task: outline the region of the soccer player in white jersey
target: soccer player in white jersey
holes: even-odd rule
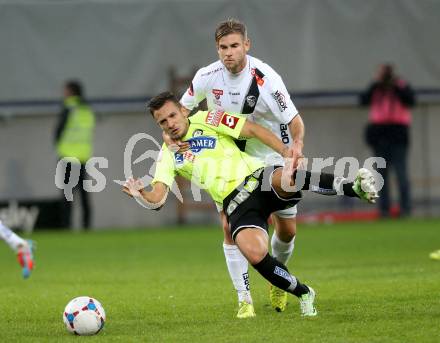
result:
[[[236,20],[231,19],[219,24],[215,32],[215,37],[219,60],[205,67],[198,70],[189,88],[180,100],[181,104],[188,110],[193,110],[202,100],[207,99],[208,110],[218,109],[233,113],[245,114],[251,120],[267,128],[273,132],[287,145],[293,144],[296,156],[302,156],[304,132],[304,124],[298,112],[290,98],[289,94],[281,78],[269,65],[247,54],[250,48],[250,41],[247,34],[245,25]],[[229,273],[238,295],[239,308],[237,318],[246,318],[255,316],[249,285],[248,263],[230,237],[229,229],[222,213],[222,218],[224,234],[224,252]],[[282,263],[286,264],[293,253],[296,230],[296,205],[294,207],[276,212],[271,216],[276,228],[271,239],[271,244],[273,256]],[[251,139],[245,142],[244,148],[247,153],[271,164],[282,164],[283,160],[280,155],[257,139]],[[285,310],[287,301],[287,293],[271,285],[270,292],[270,298],[272,307],[280,312]]]
[[[32,271],[34,263],[33,258],[33,242],[25,240],[17,235],[0,221],[0,238],[4,240],[8,244],[10,248],[16,252],[18,261],[22,269],[22,274],[24,278],[28,278]]]

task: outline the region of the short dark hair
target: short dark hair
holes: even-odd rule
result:
[[[154,116],[154,111],[155,111],[161,108],[167,101],[171,101],[179,107],[181,106],[178,100],[172,92],[166,91],[157,95],[151,99],[147,106],[152,116]]]
[[[220,23],[217,27],[215,31],[215,40],[217,44],[221,38],[230,34],[235,33],[239,33],[244,37],[242,38],[247,39],[247,29],[245,25],[237,19],[231,18],[227,20]]]
[[[71,95],[77,96],[81,98],[84,96],[83,87],[82,83],[78,80],[67,80],[65,83],[65,87],[73,94]]]

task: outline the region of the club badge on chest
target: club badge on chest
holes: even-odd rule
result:
[[[214,96],[213,102],[218,106],[221,106],[221,97],[224,93],[223,90],[219,89],[212,89],[212,93]]]

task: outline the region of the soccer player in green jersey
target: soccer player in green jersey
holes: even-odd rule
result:
[[[130,178],[125,182],[123,191],[145,207],[156,210],[162,207],[176,175],[181,175],[207,191],[220,208],[224,209],[230,229],[232,238],[248,261],[257,271],[273,285],[290,293],[299,298],[302,316],[315,316],[317,312],[314,305],[315,293],[313,289],[302,283],[295,276],[290,274],[286,266],[268,254],[268,218],[272,212],[296,205],[302,198],[301,190],[316,188],[328,189],[330,193],[351,196],[374,202],[377,196],[372,173],[365,169],[360,169],[354,182],[329,174],[297,170],[298,156],[294,156],[294,148],[284,146],[282,141],[269,130],[247,120],[243,117],[221,111],[199,112],[189,118],[184,115],[181,105],[172,93],[164,92],[153,98],[149,105],[150,112],[163,131],[175,140],[187,141],[190,145],[190,149],[184,153],[172,152],[164,143],[156,168],[151,191],[146,191],[141,180]],[[257,138],[287,159],[284,166],[266,166],[259,160],[239,150],[233,138]]]

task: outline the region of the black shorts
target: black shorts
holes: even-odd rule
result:
[[[232,238],[234,241],[238,232],[245,228],[252,227],[264,230],[268,233],[268,219],[271,213],[289,208],[294,206],[302,199],[302,193],[299,191],[293,194],[292,198],[286,199],[280,198],[271,186],[271,176],[274,170],[281,166],[271,166],[259,169],[252,174],[247,176],[243,183],[239,186],[226,197],[223,202],[223,209],[226,215],[230,228]]]

